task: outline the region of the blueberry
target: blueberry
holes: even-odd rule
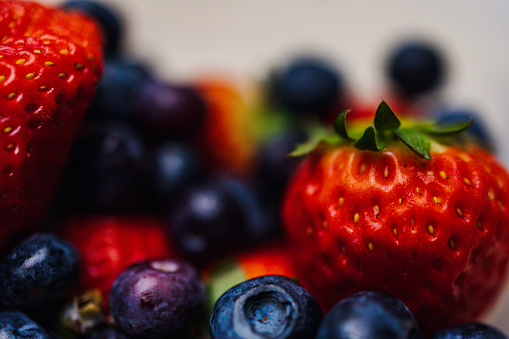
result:
[[[179,250],[187,259],[200,266],[206,265],[216,258],[245,244],[246,239],[246,220],[239,202],[232,195],[221,183],[212,180],[190,187],[178,197],[177,202],[170,210],[167,222],[172,239]]]
[[[145,149],[141,139],[135,131],[127,125],[117,121],[103,121],[83,126],[74,143],[62,185],[62,200],[69,210],[96,211],[117,211],[131,209],[137,206],[142,193],[140,186],[144,184],[141,180],[145,164]]]
[[[342,338],[377,339],[416,339],[423,338],[418,325],[412,314],[404,304],[399,300],[389,295],[380,292],[370,291],[363,291],[350,296],[337,303],[325,316],[317,335],[316,339],[338,339]]]
[[[505,335],[497,329],[491,326],[486,324],[476,323],[467,323],[447,328],[440,331],[433,335],[430,339],[460,339],[464,338],[473,339],[508,339]]]
[[[134,123],[134,104],[144,82],[152,78],[150,71],[143,63],[133,60],[117,57],[112,57],[105,60],[103,75],[97,89],[97,93],[86,115],[86,120],[95,120],[116,119],[125,121],[130,123]]]
[[[465,132],[475,138],[479,142],[488,149],[494,149],[494,142],[485,124],[479,115],[473,111],[464,109],[445,109],[440,111],[437,115],[438,121],[436,122],[440,125],[445,125],[465,122],[472,118],[474,121],[473,125]]]
[[[133,104],[133,108],[135,112],[135,119],[145,130],[148,137],[162,140],[167,139],[189,139],[194,136],[201,126],[204,119],[206,110],[204,101],[197,91],[193,87],[171,85],[163,82],[149,81],[142,82],[142,84],[138,94]]]
[[[248,280],[229,289],[216,301],[210,319],[210,328],[211,338],[231,339],[252,338],[314,338],[323,316],[321,309],[316,299],[306,290],[289,278],[277,275],[269,275]]]
[[[103,33],[104,47],[107,53],[114,53],[118,50],[121,38],[124,32],[124,25],[123,20],[114,8],[107,6],[103,3],[92,0],[67,0],[62,4],[62,8],[69,11],[81,11],[93,18],[99,23]]]
[[[340,99],[342,88],[342,83],[341,78],[337,70],[331,65],[324,60],[313,57],[302,57],[294,60],[285,68],[279,71],[274,75],[272,84],[271,95],[275,101],[290,110],[302,113],[321,114],[325,113]]]
[[[205,297],[204,286],[196,270],[185,262],[174,260],[162,260],[158,261],[148,261],[132,265],[119,275],[111,288],[109,300],[111,313],[119,327],[130,336],[150,338],[168,337],[184,331],[192,322],[195,316],[201,311]]]
[[[153,199],[153,204],[161,208],[167,207],[185,188],[190,186],[196,182],[202,176],[204,171],[200,157],[194,149],[183,143],[171,142],[167,142],[160,145],[155,149],[150,152],[148,157],[147,180],[150,184],[149,189],[150,189],[149,196]]]
[[[48,339],[52,337],[40,326],[23,313],[18,311],[0,311],[0,335],[2,339]]]
[[[181,253],[190,261],[196,265],[202,267],[223,256],[245,247],[253,245],[276,235],[278,229],[269,222],[270,215],[264,210],[259,196],[254,188],[248,183],[234,177],[223,175],[214,175],[201,182],[190,187],[177,197],[177,200],[168,213],[167,223],[172,240]]]
[[[302,160],[298,157],[290,157],[289,154],[295,149],[296,145],[307,140],[306,135],[301,131],[297,129],[293,129],[284,132],[267,141],[263,146],[259,154],[259,164],[260,162],[259,174],[262,179],[271,189],[271,193],[277,196],[280,196],[288,180],[293,173],[297,165]]]
[[[118,328],[114,326],[101,326],[99,327],[94,329],[85,336],[85,339],[129,339],[129,337],[123,332]]]
[[[429,44],[422,42],[406,42],[394,49],[388,60],[388,76],[402,94],[411,97],[436,88],[440,85],[444,77],[445,67],[443,57],[439,50]]]
[[[0,263],[0,297],[3,304],[8,307],[25,310],[34,310],[53,303],[68,292],[72,288],[78,277],[80,259],[77,250],[69,243],[51,234],[42,233],[33,235],[20,243],[5,256]]]

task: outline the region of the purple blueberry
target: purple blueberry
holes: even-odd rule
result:
[[[113,326],[101,326],[97,328],[95,328],[85,336],[85,339],[129,339],[129,337],[117,327]]]
[[[111,57],[105,59],[103,75],[97,89],[97,93],[86,115],[86,120],[102,120],[113,119],[122,120],[130,123],[134,123],[134,104],[137,97],[144,82],[151,78],[150,70],[142,63],[138,61],[119,57]]]
[[[148,338],[170,337],[184,331],[192,322],[202,309],[205,297],[204,286],[196,270],[187,263],[176,260],[160,260],[158,261],[148,261],[132,265],[119,275],[111,289],[109,299],[111,313],[119,327],[130,336]]]
[[[323,115],[341,98],[343,84],[338,71],[331,64],[324,60],[316,57],[300,57],[295,59],[287,66],[277,71],[273,77],[271,84],[271,91],[270,95],[276,103],[292,111],[302,113]]]
[[[193,137],[200,128],[204,119],[206,109],[204,101],[197,91],[193,87],[172,85],[162,82],[150,81],[146,81],[141,84],[139,92],[134,101],[133,106],[136,121],[144,130],[148,138],[159,140],[172,139],[189,139]]]
[[[445,74],[445,64],[440,50],[428,43],[414,41],[412,42],[406,42],[401,44],[394,49],[388,59],[388,74],[389,78],[400,92],[407,97],[412,97],[436,88],[442,83]]]
[[[148,154],[147,179],[150,191],[149,195],[154,202],[153,205],[163,208],[167,208],[183,190],[195,183],[202,176],[204,171],[200,157],[196,151],[184,143],[168,142],[159,145]]]
[[[216,301],[210,319],[210,333],[212,339],[275,338],[293,338],[297,339],[314,338],[320,323],[323,317],[321,309],[316,299],[306,290],[289,278],[277,275],[269,275],[248,280],[229,289]]]
[[[422,334],[416,321],[409,309],[399,300],[387,294],[374,291],[364,291],[352,295],[338,302],[325,316],[320,326],[316,339],[344,339],[348,338],[371,339],[422,339]]]
[[[431,337],[431,339],[460,339],[464,338],[469,339],[507,339],[507,337],[499,330],[492,326],[486,324],[478,323],[467,323],[444,329],[438,332]]]
[[[200,183],[187,189],[182,195],[178,197],[177,202],[170,211],[167,221],[171,237],[179,251],[189,260],[199,266],[204,266],[220,256],[242,246],[246,241],[246,218],[239,203],[232,194],[217,182]]]
[[[3,339],[48,339],[52,337],[39,325],[22,312],[16,311],[0,311],[0,337]]]
[[[25,310],[35,310],[52,304],[67,293],[71,289],[78,278],[80,257],[76,249],[68,242],[51,234],[41,233],[27,238],[11,250],[0,262],[0,297],[2,304],[10,308]]]
[[[62,186],[62,195],[61,200],[67,210],[102,211],[115,211],[131,209],[136,206],[141,196],[140,191],[144,186],[141,180],[145,164],[145,147],[137,133],[127,125],[118,121],[101,121],[82,126],[73,146]]]

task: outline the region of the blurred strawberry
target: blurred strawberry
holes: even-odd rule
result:
[[[200,79],[195,84],[203,98],[206,106],[207,112],[199,141],[199,147],[202,151],[209,165],[214,169],[218,169],[241,175],[250,175],[254,169],[253,163],[257,148],[255,137],[252,127],[256,111],[249,109],[249,101],[247,93],[235,82],[226,78],[212,77]]]
[[[176,253],[170,245],[164,223],[157,218],[149,216],[109,216],[93,215],[87,217],[71,219],[60,225],[58,232],[63,237],[75,245],[81,256],[82,260],[81,271],[76,293],[82,293],[87,290],[96,288],[101,290],[106,306],[110,289],[115,279],[125,268],[134,263],[145,260],[176,257]]]

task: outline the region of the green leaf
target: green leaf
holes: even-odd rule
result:
[[[452,136],[456,135],[465,131],[473,125],[474,121],[471,117],[470,119],[463,122],[458,122],[450,124],[444,125],[440,125],[435,123],[425,126],[421,128],[425,133],[436,136]]]
[[[318,145],[321,141],[321,139],[311,139],[303,143],[297,144],[295,148],[292,152],[289,153],[289,156],[293,157],[297,157],[306,155],[312,152]]]
[[[348,114],[349,110],[344,110],[339,114],[334,123],[334,129],[336,133],[345,139],[349,140],[353,140],[352,139],[348,134],[346,128],[346,115]]]
[[[377,109],[375,115],[374,122],[374,126],[377,131],[395,130],[399,128],[401,124],[399,120],[386,102],[382,100]]]
[[[353,145],[360,150],[367,150],[375,152],[379,151],[386,146],[386,142],[382,134],[377,134],[373,126],[369,126],[364,132],[360,139]]]
[[[402,141],[406,145],[415,153],[420,157],[428,160],[432,160],[430,153],[430,141],[427,136],[422,133],[418,131],[413,129],[402,128],[395,131],[395,133]]]

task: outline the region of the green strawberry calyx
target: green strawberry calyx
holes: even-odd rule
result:
[[[421,158],[428,160],[432,160],[430,153],[432,140],[441,143],[446,139],[457,135],[465,131],[473,125],[473,119],[446,125],[442,125],[432,122],[404,121],[405,123],[401,122],[386,102],[382,100],[376,111],[373,123],[364,129],[360,137],[356,138],[351,136],[359,133],[349,133],[346,126],[346,116],[350,110],[345,110],[340,113],[333,124],[333,131],[318,127],[314,127],[307,142],[297,146],[290,156],[299,156],[307,154],[314,150],[321,143],[325,143],[333,145],[352,143],[357,149],[377,152],[382,150],[391,143],[400,141]]]

